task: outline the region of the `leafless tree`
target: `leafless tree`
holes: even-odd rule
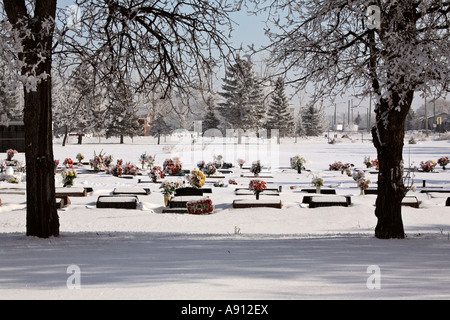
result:
[[[52,119],[51,79],[52,63],[55,70],[63,72],[73,69],[79,64],[89,62],[96,74],[98,82],[110,83],[113,78],[133,79],[128,87],[141,91],[163,88],[163,96],[168,96],[174,87],[187,94],[187,88],[193,86],[202,87],[209,83],[208,76],[213,65],[217,66],[228,53],[227,40],[232,26],[227,14],[234,6],[226,1],[191,0],[187,1],[152,0],[75,0],[79,15],[73,16],[73,12],[63,9],[57,10],[57,0],[4,0],[0,8],[1,21],[0,44],[2,59],[11,62],[9,67],[18,69],[16,80],[23,82],[25,93],[25,106],[24,111],[27,177],[27,235],[44,237],[59,236],[59,218],[56,210],[54,168],[51,125]]]
[[[272,41],[270,47],[274,66],[283,66],[282,71],[289,76],[287,83],[293,84],[298,90],[305,89],[308,84],[314,84],[315,91],[313,97],[317,101],[325,96],[332,98],[348,90],[356,88],[362,96],[371,94],[376,98],[376,125],[372,128],[373,142],[377,150],[380,167],[378,179],[378,194],[375,211],[378,221],[374,234],[379,238],[405,238],[401,212],[402,201],[408,189],[403,182],[403,163],[404,123],[414,97],[415,92],[433,92],[434,97],[450,90],[450,32],[450,1],[414,0],[315,0],[295,1],[281,0],[269,1],[257,2],[256,12],[269,12],[271,23],[266,31]]]

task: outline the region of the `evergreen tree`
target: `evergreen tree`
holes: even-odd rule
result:
[[[139,120],[137,115],[133,97],[131,91],[128,89],[123,80],[119,80],[118,86],[111,91],[110,104],[108,109],[109,115],[108,123],[106,131],[106,137],[116,136],[120,136],[120,143],[123,143],[124,136],[128,136],[133,137],[142,134],[143,129],[138,120]]]
[[[165,135],[169,134],[172,130],[170,126],[165,121],[163,116],[159,113],[158,113],[156,117],[151,123],[151,127],[149,131],[149,132],[153,137],[157,137],[158,141],[157,143],[159,146],[160,142],[161,135]]]
[[[324,130],[324,114],[322,110],[318,110],[314,105],[311,105],[302,109],[302,121],[306,136],[318,136],[322,134]]]
[[[304,128],[303,124],[302,113],[302,109],[300,109],[298,113],[297,119],[295,127],[295,131],[296,135],[300,137],[304,137],[306,134],[305,128]]]
[[[246,93],[246,102],[244,105],[243,125],[242,129],[249,130],[247,129],[254,130],[257,134],[260,129],[263,129],[266,123],[267,117],[267,111],[266,107],[264,103],[264,93],[262,88],[261,81],[253,70],[250,70],[246,83],[247,87],[242,91]]]
[[[267,130],[274,129],[278,129],[279,131],[280,137],[284,137],[289,136],[294,133],[294,120],[292,114],[289,112],[287,99],[285,93],[285,84],[283,78],[279,77],[276,81],[274,91],[271,97],[271,101],[269,105],[267,125]]]
[[[211,129],[215,129],[219,127],[220,122],[217,117],[216,115],[213,97],[209,96],[206,101],[207,107],[207,112],[203,121],[202,127],[203,133],[208,130]]]
[[[23,119],[23,111],[19,105],[18,100],[17,93],[8,89],[6,79],[7,81],[7,75],[5,75],[5,71],[3,67],[0,73],[0,116],[7,121],[15,121]]]
[[[263,100],[263,91],[259,80],[253,69],[252,61],[243,59],[238,56],[234,65],[229,66],[226,70],[226,75],[223,81],[224,83],[222,87],[223,91],[219,93],[223,98],[223,102],[219,103],[219,111],[224,123],[224,128],[237,128],[246,130],[251,129],[256,131],[262,128],[265,122],[266,112]]]

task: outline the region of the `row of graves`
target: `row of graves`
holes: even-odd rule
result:
[[[55,161],[55,174],[62,174],[64,187],[56,188],[57,207],[61,209],[70,205],[72,197],[86,197],[94,192],[92,187],[75,187],[74,182],[79,174],[109,174],[121,179],[137,179],[137,186],[114,188],[111,193],[99,195],[96,199],[96,208],[121,209],[139,209],[141,197],[149,196],[152,192],[150,186],[156,186],[163,196],[164,202],[163,213],[193,214],[210,214],[214,212],[214,188],[230,188],[236,197],[232,203],[232,208],[284,208],[281,198],[283,187],[294,190],[298,187],[287,181],[276,185],[276,175],[305,173],[312,177],[309,186],[303,185],[299,190],[302,195],[302,206],[312,208],[336,206],[347,207],[352,205],[352,196],[339,191],[339,186],[332,187],[324,185],[324,180],[320,176],[312,175],[311,171],[305,168],[306,160],[300,156],[292,157],[290,166],[277,168],[276,172],[264,167],[259,160],[253,162],[251,166],[245,166],[245,161],[241,159],[237,160],[238,167],[226,162],[219,156],[209,163],[200,161],[194,170],[183,169],[180,159],[166,159],[162,166],[155,166],[155,157],[144,154],[140,157],[141,167],[119,160],[113,165],[113,157],[100,153],[95,155],[89,162],[85,162],[82,154],[77,155],[77,162],[68,158],[60,165],[59,161]],[[329,165],[328,172],[334,171],[352,178],[362,195],[377,194],[376,182],[371,185],[370,176],[377,177],[377,161],[364,160],[366,169],[356,169],[354,165],[337,161]],[[14,182],[18,174],[25,175],[25,167],[12,159],[15,153],[8,149],[7,162],[3,161],[0,176],[0,180]],[[419,187],[421,193],[450,193],[450,190],[439,186],[428,186],[424,179]],[[436,162],[429,161],[421,164],[421,168],[408,168],[407,172],[435,172]],[[26,188],[10,187],[1,187],[0,191],[2,195],[24,193]],[[420,202],[416,196],[406,196],[403,201],[404,206],[419,208]],[[447,162],[438,161],[445,171],[445,165],[449,162],[447,157]],[[446,206],[450,206],[450,196],[446,202]],[[236,183],[237,178],[242,184]],[[222,182],[228,180],[228,185]]]

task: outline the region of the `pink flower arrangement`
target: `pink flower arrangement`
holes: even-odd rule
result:
[[[450,157],[443,157],[439,159],[437,160],[439,161],[437,161],[439,165],[443,167],[444,171],[445,169],[445,168],[449,163],[450,161]]]
[[[425,162],[422,161],[420,164],[421,167],[424,172],[432,172],[434,169],[436,165],[436,162],[430,160]]]
[[[156,166],[154,167],[153,167],[149,174],[149,175],[155,183],[156,182],[158,178],[164,178],[164,174],[163,170],[160,166]]]
[[[118,164],[114,166],[111,171],[111,174],[117,177],[123,176],[122,175],[123,173],[123,169],[121,165]]]
[[[332,171],[341,171],[342,175],[345,171],[350,177],[352,175],[351,170],[352,167],[354,167],[354,164],[348,163],[344,164],[340,161],[335,161],[334,163],[329,166],[329,170]]]
[[[70,158],[66,158],[63,163],[63,165],[67,168],[72,168],[73,170],[73,163],[74,163],[72,159]]]
[[[133,164],[130,162],[129,162],[124,165],[126,166],[122,166],[123,170],[123,174],[128,175],[137,175],[139,172],[139,168],[138,168]]]
[[[249,188],[250,190],[254,191],[257,200],[259,200],[259,196],[260,192],[261,192],[267,188],[266,186],[266,182],[262,180],[255,179],[250,181]]]
[[[249,189],[256,192],[258,191],[260,192],[266,189],[266,182],[262,180],[254,179],[256,180],[251,180],[249,185]]]
[[[166,159],[163,164],[163,170],[165,174],[177,174],[181,173],[182,169],[182,165],[181,161],[177,158],[172,159]]]
[[[6,153],[7,153],[7,161],[11,161],[15,154],[19,152],[18,151],[13,149],[8,149]]]

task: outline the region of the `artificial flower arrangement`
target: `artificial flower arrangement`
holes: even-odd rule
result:
[[[219,156],[214,156],[214,160],[213,163],[215,164],[216,168],[221,168],[223,165],[224,164],[223,157],[222,155],[217,155]]]
[[[449,164],[450,160],[450,157],[440,157],[442,158],[438,159],[437,163],[444,168],[443,169],[443,170],[447,169],[445,167]]]
[[[16,163],[17,168],[16,169],[17,172],[25,173],[26,171],[26,164],[24,162],[20,161],[21,162]]]
[[[76,171],[72,168],[67,168],[62,172],[63,182],[63,186],[65,187],[70,186],[68,187],[73,186],[74,182],[74,180],[77,176],[77,175]]]
[[[251,167],[250,170],[255,176],[258,176],[262,169],[262,167],[260,161],[261,160],[258,160],[253,162]]]
[[[59,165],[60,161],[56,159],[54,161],[54,170],[56,174],[57,168]]]
[[[358,187],[362,190],[366,190],[369,186],[369,185],[371,182],[371,180],[368,180],[364,178],[365,179],[361,179],[357,181],[357,183]]]
[[[146,164],[150,169],[153,168],[155,162],[156,156],[153,156],[147,155],[146,151],[145,153],[140,156],[139,160],[142,166],[142,169],[144,169]]]
[[[238,158],[237,161],[238,164],[241,169],[242,169],[242,168],[246,161],[244,159],[240,158]]]
[[[349,177],[350,176],[352,175],[351,168],[354,167],[354,164],[348,163],[344,164],[340,161],[335,161],[334,163],[329,165],[329,170],[332,171],[341,171],[342,175],[345,171]]]
[[[196,188],[201,188],[203,185],[204,187],[205,180],[206,178],[202,171],[198,170],[193,170],[191,174],[188,176],[188,180],[191,185]]]
[[[163,170],[166,175],[177,175],[181,174],[182,170],[182,164],[180,160],[177,157],[172,160],[173,159],[166,159],[163,164]]]
[[[73,170],[73,165],[74,163],[72,159],[70,158],[66,158],[63,163],[63,165],[67,168],[72,168]]]
[[[130,162],[129,162],[124,165],[122,165],[123,170],[123,174],[126,175],[136,175],[141,172],[140,171],[138,167]]]
[[[197,167],[200,169],[198,170],[203,170],[203,168],[204,168],[206,164],[205,161],[202,160],[197,162]]]
[[[20,178],[16,176],[11,176],[13,177],[9,178],[8,182],[14,184],[19,184],[21,180],[20,179]]]
[[[215,163],[211,162],[210,162],[203,167],[202,171],[208,176],[215,174],[217,171],[217,169]]]
[[[18,151],[13,149],[9,149],[6,151],[7,157],[7,161],[12,161],[12,159],[14,156],[14,155],[18,153]]]
[[[186,207],[188,211],[189,214],[199,215],[212,213],[214,209],[211,199],[201,199],[203,200],[191,201],[187,202]]]
[[[226,187],[225,183],[221,180],[219,181],[218,181],[213,184],[215,188],[216,187]]]
[[[83,154],[79,153],[76,155],[76,159],[78,160],[79,165],[81,165],[83,159],[85,158]]]
[[[170,196],[175,192],[176,188],[176,184],[173,182],[164,181],[160,186],[160,190],[161,188],[162,190],[163,195],[168,196]]]
[[[300,156],[301,155],[296,155],[290,159],[292,169],[295,169],[299,172],[297,173],[301,173],[301,170],[304,169],[304,164],[306,163],[306,159],[305,158]]]
[[[112,171],[110,171],[112,175],[118,177],[122,176],[123,172],[123,169],[121,165],[117,164],[110,170]]]
[[[149,175],[153,182],[157,182],[157,179],[160,178],[164,178],[164,174],[163,170],[160,166],[156,166],[152,168],[149,174]]]
[[[431,160],[424,162],[422,161],[420,164],[421,167],[424,172],[432,172],[437,164],[437,163]]]
[[[371,166],[376,168],[378,171],[379,167],[379,163],[378,159],[376,159],[372,161],[372,165]]]
[[[314,176],[311,183],[312,183],[313,186],[318,187],[322,187],[324,184],[324,180],[321,178],[317,176]]]
[[[105,167],[109,167],[112,163],[114,159],[112,155],[109,155],[104,158],[104,163]]]
[[[367,168],[371,168],[372,166],[372,161],[371,161],[369,156],[366,156],[363,163],[365,164]]]
[[[361,194],[364,194],[364,191],[368,188],[370,183],[371,183],[371,180],[366,179],[364,171],[355,171],[352,176],[355,181],[356,181],[357,185],[360,189],[361,190]]]
[[[90,165],[93,169],[95,171],[100,171],[104,170],[104,163],[105,159],[104,157],[103,150],[97,155],[95,151],[94,152],[94,158],[90,160]]]
[[[142,169],[144,169],[146,164],[148,163],[149,159],[149,157],[146,152],[140,156],[139,160],[142,166]]]
[[[148,158],[148,166],[151,170],[153,168],[156,160],[156,155],[153,156],[149,155]]]
[[[266,182],[262,180],[256,179],[252,180],[251,180],[249,184],[249,189],[254,192],[255,196],[256,194],[256,199],[259,200],[259,194],[268,187],[266,187]]]

